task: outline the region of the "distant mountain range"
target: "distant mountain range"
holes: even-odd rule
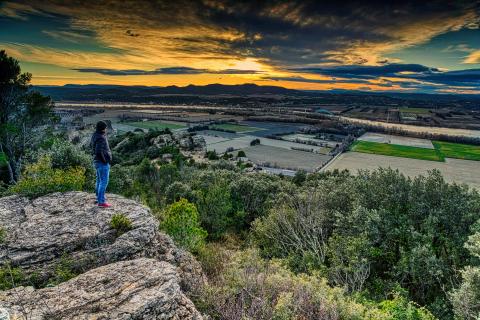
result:
[[[189,95],[198,96],[206,95],[210,96],[231,95],[239,96],[260,95],[302,95],[302,91],[292,90],[277,86],[260,86],[253,84],[232,85],[212,84],[201,86],[189,85],[184,87],[172,86],[161,87],[139,86],[103,85],[76,85],[68,84],[63,86],[34,86],[37,90],[44,94],[49,95],[56,100],[108,100],[117,99],[121,102],[123,97],[152,97],[164,95]]]
[[[184,87],[172,86],[161,87],[149,86],[96,85],[98,84],[80,85],[67,84],[63,86],[35,86],[34,88],[43,94],[51,96],[56,101],[95,101],[128,102],[174,102],[201,101],[206,98],[214,96],[221,99],[241,98],[242,99],[257,96],[274,98],[279,96],[292,97],[318,98],[323,97],[330,99],[336,97],[341,100],[352,96],[364,100],[368,97],[375,99],[386,97],[397,99],[446,102],[465,101],[480,101],[480,95],[431,94],[417,93],[385,92],[374,92],[347,90],[315,91],[295,90],[277,86],[261,86],[254,84],[231,85],[211,84],[203,86],[189,85]]]

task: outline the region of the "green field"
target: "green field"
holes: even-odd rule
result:
[[[480,146],[464,144],[446,142],[436,141],[432,141],[434,146],[444,157],[480,161]]]
[[[437,150],[399,145],[381,143],[362,141],[356,141],[350,148],[351,151],[374,154],[379,154],[389,156],[401,157],[417,159],[423,160],[438,161],[443,162],[444,158]]]
[[[423,108],[415,108],[404,107],[399,109],[399,111],[403,113],[421,114],[425,114],[430,112],[428,111],[431,109]]]
[[[218,129],[228,130],[238,132],[247,132],[263,130],[264,129],[259,128],[242,125],[230,124],[226,123],[228,124],[220,124],[214,125],[211,127],[213,130],[217,128]]]
[[[149,121],[144,121],[130,122],[124,123],[131,126],[140,128],[145,129],[167,129],[165,128],[172,129],[176,129],[185,128],[185,126],[180,124],[168,123],[157,120],[153,120]]]

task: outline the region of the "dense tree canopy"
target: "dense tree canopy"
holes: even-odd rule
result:
[[[27,73],[21,73],[21,69],[18,61],[11,57],[8,57],[4,50],[0,52],[0,153],[6,158],[5,165],[8,174],[4,177],[10,185],[18,180],[22,166],[22,162],[26,151],[32,147],[34,138],[39,139],[41,135],[41,128],[54,120],[53,113],[53,103],[49,97],[45,97],[37,92],[31,91],[29,85],[31,78],[31,74]]]

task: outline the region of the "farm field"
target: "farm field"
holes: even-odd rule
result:
[[[221,135],[217,136],[216,135],[212,136],[210,131],[209,133],[199,134],[203,136],[207,143],[207,150],[214,150],[218,153],[224,153],[227,149],[232,148],[236,150],[249,147],[252,140],[259,138],[253,135],[240,135],[230,138]],[[261,145],[274,147],[289,151],[293,148],[308,149],[312,150],[316,153],[321,154],[328,154],[331,149],[327,147],[314,146],[288,141],[259,137]]]
[[[112,127],[119,132],[126,132],[133,131],[139,127],[136,127],[124,124],[125,123],[112,122]]]
[[[315,135],[303,134],[288,134],[290,135],[285,135],[281,137],[285,140],[294,142],[298,140],[303,141],[310,141],[318,143],[322,143],[327,145],[332,148],[335,147],[338,142],[334,141],[329,141],[315,138]]]
[[[408,146],[421,148],[434,149],[434,147],[431,141],[426,139],[415,138],[400,136],[390,135],[381,133],[367,132],[357,139],[361,141],[392,144]]]
[[[430,149],[414,147],[402,145],[398,145],[365,141],[356,141],[350,148],[351,151],[389,156],[408,158],[435,161],[445,161],[442,155],[434,149]]]
[[[340,116],[339,119],[344,122],[351,123],[367,124],[370,125],[381,126],[385,128],[389,128],[400,129],[405,131],[414,132],[419,132],[423,133],[425,132],[435,134],[444,134],[452,136],[460,136],[473,137],[480,138],[480,130],[464,129],[455,128],[423,126],[419,126],[410,124],[390,123],[379,121],[363,119]]]
[[[205,139],[207,143],[207,151],[215,151],[218,153],[222,153],[226,152],[229,148],[233,148],[234,150],[238,150],[250,146],[250,142],[256,137],[246,136],[241,136],[231,139],[219,137],[214,137],[206,135],[202,135]]]
[[[243,125],[231,124],[225,123],[227,124],[217,124],[212,126],[213,129],[221,129],[234,131],[239,133],[243,132],[247,132],[263,130],[263,129],[255,127]]]
[[[301,128],[307,125],[300,123],[281,123],[277,122],[249,121],[244,121],[240,124],[244,125],[264,129],[260,130],[249,133],[258,137],[264,137],[272,135],[283,134],[291,133],[296,132]]]
[[[260,138],[261,144],[264,145],[275,147],[282,148],[289,150],[293,149],[291,148],[295,148],[312,149],[315,153],[327,154],[331,149],[329,148],[317,146],[308,145],[300,143],[288,141],[272,139],[264,138]],[[252,136],[253,140],[255,137]]]
[[[380,155],[354,152],[348,152],[341,155],[321,170],[327,171],[336,169],[341,170],[347,169],[355,174],[358,170],[364,169],[373,170],[380,167],[397,169],[404,174],[411,177],[419,175],[424,175],[430,170],[435,169],[439,169],[447,182],[465,183],[480,190],[480,177],[479,162],[475,161],[455,159],[446,158],[444,162],[436,162]]]
[[[403,113],[424,114],[425,114],[429,113],[430,109],[424,108],[419,108],[404,107],[399,109],[399,111]]]
[[[185,125],[176,123],[167,122],[156,120],[151,120],[149,121],[144,121],[128,122],[124,123],[129,126],[145,129],[167,129],[165,128],[172,129],[178,129],[185,128]]]
[[[480,161],[480,146],[463,144],[444,142],[438,141],[434,141],[433,143],[436,149],[442,154],[446,157],[451,158]],[[480,168],[480,164],[479,162],[477,169],[478,171]]]
[[[258,145],[256,146],[248,147],[243,149],[245,152],[247,157],[256,164],[269,167],[277,167],[296,170],[304,170],[309,172],[313,171],[331,158],[330,156],[301,151],[291,150],[287,150],[283,148],[263,145]]]
[[[383,134],[367,132],[359,138],[351,147],[352,151],[393,156],[420,159],[425,160],[442,161],[446,158],[451,158],[480,161],[480,146],[464,144],[436,141],[431,142],[430,140]]]
[[[232,140],[224,137],[209,135],[201,135],[205,140],[206,144],[209,145],[218,143],[228,141]]]
[[[211,130],[204,130],[200,131],[196,131],[198,135],[211,136],[219,137],[227,139],[231,139],[239,137],[240,135],[236,133],[227,132],[223,131]]]

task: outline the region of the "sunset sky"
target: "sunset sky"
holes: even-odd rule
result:
[[[222,1],[213,0],[193,1],[83,1],[0,1],[0,48],[21,62],[22,70],[33,73],[33,83],[45,85],[82,84],[112,84],[157,86],[219,83],[226,84],[255,83],[259,85],[277,85],[289,88],[322,90],[343,89],[441,93],[480,93],[480,1],[425,1],[397,2],[388,6],[387,2],[319,1]]]

